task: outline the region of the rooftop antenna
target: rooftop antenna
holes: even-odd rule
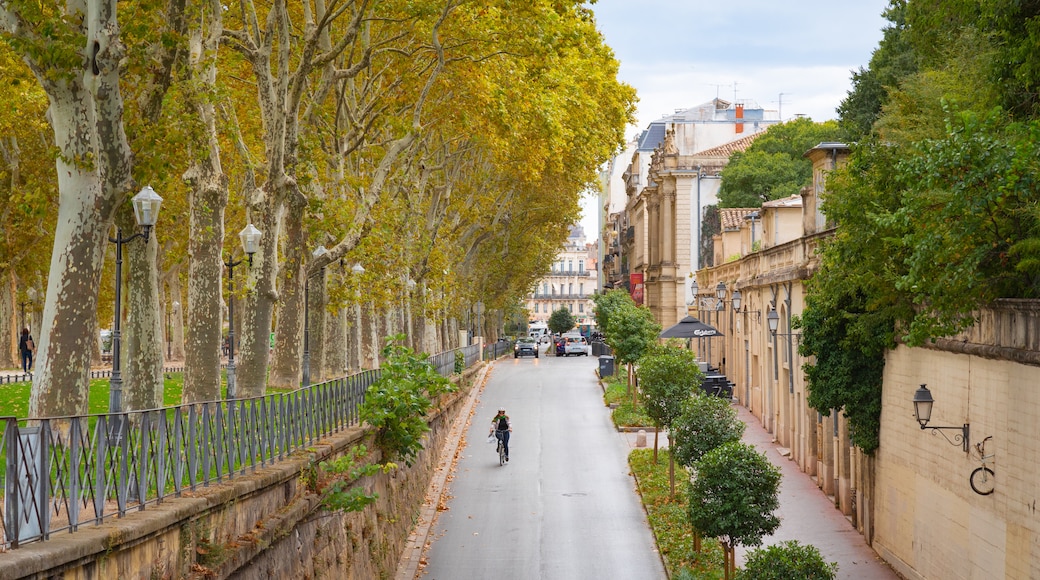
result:
[[[785,95],[792,95],[792,93],[787,93],[781,92],[779,93],[778,106],[778,115],[780,122],[783,122],[782,111],[782,97]]]
[[[733,81],[734,99],[734,103],[736,103],[737,99],[737,89],[738,83],[737,81]]]

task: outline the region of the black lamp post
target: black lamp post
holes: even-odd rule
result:
[[[961,426],[928,426],[934,401],[929,390],[927,389],[926,384],[921,384],[920,388],[915,393],[913,399],[915,418],[919,423],[922,430],[930,428],[935,433],[941,434],[950,444],[955,445],[960,443],[964,452],[968,452],[969,448],[969,424],[965,423]],[[942,430],[949,430],[960,431],[960,433],[955,433],[952,440],[943,433]]]
[[[112,335],[112,358],[113,364],[110,382],[110,390],[109,413],[122,413],[122,383],[120,367],[120,347],[121,333],[120,329],[121,307],[121,287],[122,245],[141,236],[147,244],[151,229],[155,225],[162,200],[150,186],[145,186],[139,193],[132,198],[135,220],[143,230],[123,239],[121,230],[117,228],[116,237],[108,240],[116,245],[115,292],[115,314]]]
[[[234,261],[230,256],[224,264],[229,269],[228,286],[228,301],[229,323],[228,341],[229,347],[228,354],[226,399],[231,400],[237,397],[234,355],[235,344],[233,306],[234,302],[233,291],[233,268],[242,263],[242,260]],[[258,250],[262,232],[249,223],[239,234],[244,253],[248,256],[248,264],[252,265],[253,256]]]
[[[301,387],[306,387],[310,385],[310,364],[309,341],[309,282],[312,276],[308,276],[305,282],[305,295],[304,300],[305,304],[304,321],[304,334]],[[319,245],[312,253],[313,258],[318,259],[327,254],[328,250],[323,245]],[[323,265],[320,271],[323,275],[325,269]]]

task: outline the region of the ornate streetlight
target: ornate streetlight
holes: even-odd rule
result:
[[[229,323],[228,341],[229,347],[228,354],[226,399],[233,400],[237,395],[234,356],[235,344],[233,307],[234,303],[233,290],[233,268],[242,263],[242,259],[235,261],[230,256],[224,264],[229,269],[228,288],[228,301]],[[239,233],[242,249],[247,256],[249,265],[252,266],[253,255],[258,251],[262,232],[250,223]]]
[[[151,229],[155,225],[162,200],[150,186],[145,186],[139,193],[132,198],[135,220],[143,230],[123,239],[121,229],[117,229],[116,238],[109,238],[109,241],[116,244],[115,293],[115,314],[112,335],[112,357],[113,365],[110,383],[109,413],[122,413],[122,383],[120,367],[120,349],[121,333],[120,329],[121,307],[121,287],[122,245],[141,236],[147,244]]]

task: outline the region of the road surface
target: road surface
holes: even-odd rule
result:
[[[433,526],[423,579],[431,580],[480,579],[526,579],[561,580],[614,578],[660,580],[665,574],[627,465],[628,443],[612,426],[595,374],[597,357],[545,357],[537,358],[503,359],[495,364],[466,435],[467,442],[448,490],[447,511],[441,512]],[[494,445],[485,443],[491,420],[499,406],[504,406],[513,424],[509,463],[500,467]]]

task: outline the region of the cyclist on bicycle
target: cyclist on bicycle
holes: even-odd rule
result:
[[[504,408],[500,408],[492,421],[491,427],[489,431],[489,435],[494,434],[496,438],[502,441],[507,463],[509,459],[509,448],[508,444],[511,431],[511,424],[509,418],[505,413]]]

